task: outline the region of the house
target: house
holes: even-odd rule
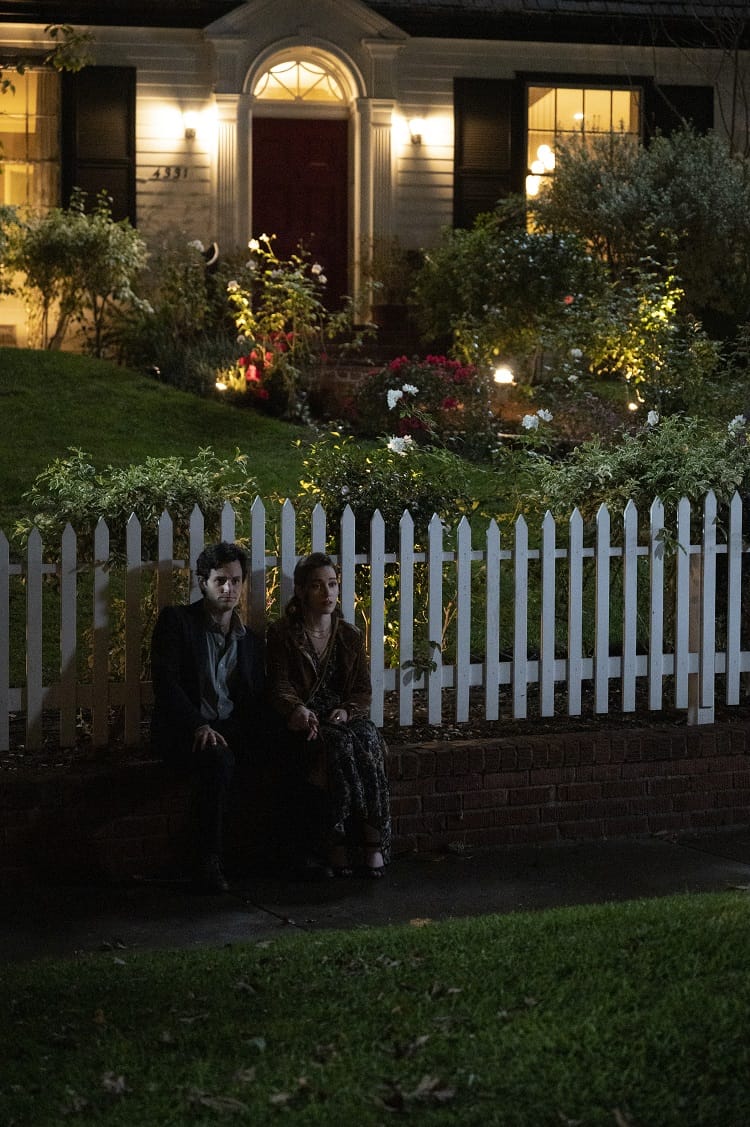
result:
[[[444,224],[465,225],[507,192],[535,191],[540,177],[554,174],[554,147],[567,132],[627,134],[640,141],[689,120],[699,129],[717,128],[743,151],[750,145],[750,14],[746,0],[440,0],[245,0],[0,0],[1,64],[5,72],[23,60],[27,70],[0,99],[3,202],[44,207],[67,201],[73,186],[111,194],[116,218],[128,216],[148,238],[170,229],[233,252],[259,233],[275,233],[282,254],[301,240],[325,266],[331,295],[359,292],[363,248],[396,236],[407,249],[434,245]],[[38,66],[51,45],[45,27],[62,22],[92,31],[91,64],[75,74]],[[0,343],[25,343],[23,310],[7,298],[0,307]]]

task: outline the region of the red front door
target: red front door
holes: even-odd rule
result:
[[[327,304],[332,308],[339,307],[348,291],[347,271],[348,251],[348,165],[347,148],[348,122],[341,120],[254,118],[253,125],[252,235],[277,235],[274,248],[280,258],[286,258],[302,245],[322,267],[327,280]]]

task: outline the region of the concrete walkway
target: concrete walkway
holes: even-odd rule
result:
[[[674,893],[750,890],[750,829],[686,837],[655,837],[553,846],[507,848],[477,852],[413,855],[393,861],[384,880],[337,879],[315,884],[252,876],[232,884],[232,892],[222,896],[197,896],[179,882],[133,882],[123,886],[35,888],[0,892],[0,960],[8,961],[50,956],[74,957],[99,951],[136,951],[252,943],[293,933],[410,923],[413,919],[433,920],[662,896]]]

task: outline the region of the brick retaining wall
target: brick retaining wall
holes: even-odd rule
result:
[[[457,845],[476,846],[555,842],[667,832],[691,832],[746,825],[750,814],[750,722],[745,721],[690,728],[607,729],[401,746],[391,749],[390,768],[395,852],[438,850]],[[154,762],[140,761],[108,766],[80,765],[59,772],[6,771],[0,774],[0,884],[8,887],[23,881],[123,880],[135,876],[156,876],[176,871],[185,846],[188,821],[188,788]],[[268,780],[258,776],[237,791],[244,796],[229,825],[227,851],[238,863],[270,845],[279,829],[270,810]]]

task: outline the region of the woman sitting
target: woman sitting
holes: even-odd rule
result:
[[[291,735],[291,746],[306,787],[304,800],[308,846],[323,862],[322,875],[350,876],[354,870],[374,879],[382,877],[389,857],[391,831],[388,784],[385,769],[385,743],[368,715],[372,692],[363,634],[344,620],[338,607],[339,587],[338,574],[329,556],[316,552],[299,561],[294,571],[294,593],[281,620],[269,626],[267,637],[268,685],[272,707],[282,716]]]

